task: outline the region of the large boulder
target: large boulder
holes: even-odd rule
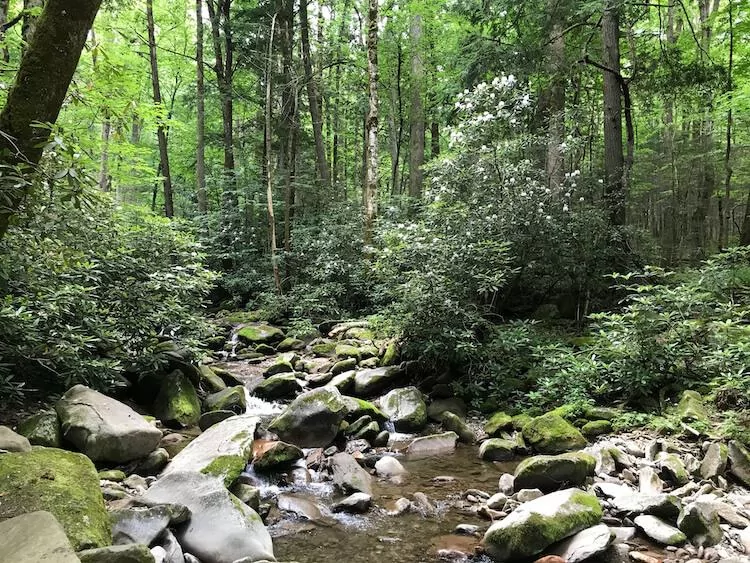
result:
[[[267,344],[271,342],[280,341],[284,339],[284,334],[279,328],[260,323],[244,326],[236,333],[240,341],[251,344]]]
[[[270,401],[292,396],[302,388],[294,373],[281,373],[269,377],[262,382],[254,389],[253,393],[260,398]]]
[[[334,484],[346,493],[362,492],[372,496],[373,492],[372,487],[372,478],[368,472],[362,468],[353,456],[344,452],[333,455],[331,459],[331,465],[332,477]]]
[[[245,468],[252,454],[252,446],[256,428],[259,422],[259,418],[252,415],[238,415],[226,419],[210,427],[174,457],[164,470],[163,475],[175,473],[196,472],[218,477],[228,486],[235,480]]]
[[[387,415],[394,424],[395,429],[400,432],[416,432],[422,429],[426,425],[427,419],[427,408],[421,393],[416,387],[407,387],[406,388],[394,389],[380,399],[380,403],[382,412]]]
[[[45,511],[52,513],[63,527],[75,550],[106,546],[111,542],[110,522],[99,485],[99,479],[93,463],[85,455],[52,448],[37,448],[27,452],[0,454],[0,520],[11,518],[30,512]]]
[[[24,436],[17,433],[5,426],[0,426],[0,452],[24,452],[31,451],[31,445],[28,439]]]
[[[239,560],[247,563],[266,560],[275,561],[271,538],[260,517],[254,510],[241,502],[224,488],[221,482],[209,476],[194,472],[174,472],[162,477],[148,489],[144,496],[144,501],[161,504],[182,504],[192,512],[189,521],[175,530],[175,534],[184,550],[194,555],[202,561],[217,563],[232,563]]]
[[[728,443],[728,457],[730,464],[730,470],[733,476],[737,478],[744,486],[750,487],[750,451],[737,441],[733,440]]]
[[[80,563],[62,527],[55,517],[49,512],[41,511],[24,514],[0,522],[0,561],[11,563]]]
[[[182,505],[170,505],[165,504],[149,507],[138,507],[130,509],[121,509],[110,511],[110,517],[112,524],[113,544],[139,544],[150,545],[171,525],[178,525],[187,521],[190,516],[188,509]]]
[[[360,397],[365,397],[372,396],[384,390],[395,383],[402,375],[402,370],[397,366],[384,366],[381,367],[363,370],[356,373],[354,380],[354,394]]]
[[[234,412],[236,414],[242,414],[246,412],[246,395],[244,386],[233,386],[208,395],[205,400],[205,406],[208,411],[212,411],[225,410]]]
[[[297,446],[280,441],[274,441],[256,440],[253,446],[253,466],[256,470],[263,471],[267,471],[281,468],[292,464],[298,460],[304,457],[304,453]]]
[[[349,413],[346,404],[338,390],[334,388],[324,387],[304,393],[295,398],[282,414],[272,421],[269,429],[274,432],[283,440],[304,448],[319,447],[324,447],[330,444],[338,433],[340,424]]]
[[[577,489],[565,489],[541,497],[521,505],[503,520],[495,522],[486,533],[482,542],[486,553],[495,561],[500,562],[524,560],[540,553],[551,545],[587,528],[597,525],[602,517],[602,509],[596,497]]]
[[[200,400],[192,383],[181,371],[176,370],[164,377],[158,394],[153,404],[154,415],[166,425],[173,427],[185,427],[197,424],[201,414]]]
[[[523,427],[522,434],[527,444],[537,452],[543,454],[557,454],[572,450],[582,449],[588,443],[583,435],[572,425],[556,413],[548,413],[533,419]]]
[[[406,453],[413,458],[425,457],[435,455],[447,453],[454,451],[459,437],[455,432],[450,431],[444,433],[418,437],[413,440],[407,448]]]
[[[484,427],[486,433],[491,437],[499,437],[502,432],[508,431],[513,429],[513,424],[512,417],[504,412],[500,411],[493,414]]]
[[[31,444],[46,447],[61,447],[62,442],[62,438],[58,416],[55,411],[42,411],[24,420],[18,425],[17,432],[26,437]]]
[[[466,418],[468,410],[466,404],[462,399],[454,397],[449,398],[433,400],[429,405],[427,411],[428,418],[437,422],[441,422],[444,412],[450,412],[461,418]]]
[[[566,485],[571,486],[583,485],[587,477],[594,475],[596,461],[594,457],[584,452],[573,452],[552,456],[541,455],[528,458],[521,462],[515,470],[515,486],[520,489],[528,488],[530,489],[537,488],[543,491],[552,491]]]
[[[720,519],[715,507],[712,503],[702,502],[698,500],[684,506],[678,518],[677,523],[678,527],[690,540],[692,544],[706,547],[718,544],[723,538],[723,532],[720,526]]]
[[[708,423],[708,413],[703,402],[701,395],[695,391],[689,390],[685,390],[677,407],[678,415],[681,421],[690,422],[697,422]]]
[[[126,405],[82,385],[76,385],[65,393],[55,407],[60,420],[64,439],[95,461],[108,461],[122,463],[145,457],[157,447],[162,437],[162,432],[150,424],[140,415]]]
[[[654,494],[635,493],[631,495],[623,495],[612,498],[610,501],[614,509],[618,512],[631,516],[641,514],[652,515],[667,519],[674,520],[678,515],[681,509],[681,502],[679,498],[674,495],[664,493]]]
[[[616,536],[605,523],[590,527],[572,536],[553,546],[547,552],[558,556],[567,563],[579,563],[589,559],[607,550]]]
[[[634,520],[635,525],[641,529],[646,536],[660,544],[670,546],[682,545],[687,539],[684,533],[658,517],[650,515],[639,515]]]
[[[479,449],[479,457],[487,461],[506,461],[512,459],[515,455],[517,447],[517,443],[511,440],[499,438],[491,438],[482,442]]]

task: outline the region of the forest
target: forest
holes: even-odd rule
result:
[[[0,425],[0,495],[0,528],[35,511],[51,511],[78,562],[113,561],[118,544],[147,548],[137,561],[164,563],[351,560],[436,561],[743,561],[750,542],[750,456],[750,5],[744,0],[297,0],[0,0]],[[3,504],[2,497],[26,498],[14,478],[36,462],[66,475],[69,459],[41,459],[51,450],[84,452],[106,508],[98,529],[78,530],[81,518],[30,500]],[[201,487],[204,474],[220,477],[217,495],[230,495],[220,517],[240,498],[255,544],[224,551],[202,535],[214,516],[197,499],[201,517],[172,515],[151,538],[127,535],[139,491],[152,511]],[[356,557],[338,547],[351,529],[335,514],[365,512],[374,520],[367,534],[389,536],[395,515],[411,514],[412,535],[374,551],[373,539],[352,539]],[[579,505],[582,519],[568,526],[559,514],[544,532],[522,519],[545,506]],[[330,506],[296,489],[299,469],[347,497]],[[440,463],[456,474],[482,476],[479,482],[441,481]],[[39,561],[42,553],[11,550],[0,561]],[[229,455],[210,438],[221,430],[235,446]],[[496,493],[485,476],[516,478]],[[310,529],[291,528],[282,513],[312,523]],[[595,545],[608,540],[581,559],[575,545]],[[97,412],[100,422],[86,421],[81,404]],[[233,546],[233,527],[227,523],[225,543]],[[638,530],[626,539],[614,527]],[[467,513],[490,524],[468,524]]]

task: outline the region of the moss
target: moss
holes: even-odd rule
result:
[[[352,345],[344,344],[339,344],[335,346],[335,355],[339,358],[354,358],[358,360],[360,357],[360,351],[358,347]]]
[[[496,412],[484,426],[485,432],[490,436],[497,436],[500,432],[511,429],[513,424],[512,418],[504,412]]]
[[[246,342],[254,344],[265,343],[282,340],[284,338],[284,334],[279,328],[264,324],[247,325],[240,329],[237,334],[240,339]]]
[[[377,347],[372,345],[359,346],[359,358],[362,359],[377,358],[379,351]]]
[[[589,437],[593,437],[607,434],[612,432],[612,423],[607,420],[597,420],[588,422],[582,426],[581,431],[584,436]]]
[[[677,412],[681,421],[690,422],[696,421],[706,423],[708,422],[708,413],[704,405],[703,400],[700,394],[691,390],[685,390],[677,407]]]
[[[0,462],[0,519],[10,518],[22,514],[42,510],[49,511],[58,519],[75,549],[79,550],[109,545],[111,541],[110,523],[99,486],[99,479],[93,463],[85,455],[52,448],[35,448],[30,452],[1,454]]]
[[[206,408],[211,411],[218,410],[228,410],[240,414],[244,413],[246,409],[246,397],[244,387],[240,386],[234,386],[212,394],[205,398]]]
[[[690,478],[684,465],[680,458],[675,454],[667,454],[658,461],[663,471],[665,471],[671,480],[679,486],[687,484]]]
[[[235,481],[246,467],[246,462],[243,456],[225,455],[216,458],[208,465],[201,470],[201,473],[218,477],[222,479],[225,486],[228,487]],[[238,436],[232,440],[238,441]]]
[[[336,346],[336,342],[324,342],[322,343],[316,344],[311,347],[312,352],[317,356],[328,356],[334,353]]]
[[[126,474],[120,470],[105,470],[98,473],[98,478],[102,480],[106,480],[116,482],[122,481],[126,478]]]
[[[558,489],[561,485],[578,486],[583,484],[587,477],[594,475],[596,461],[594,457],[583,452],[574,452],[553,456],[536,456],[523,460],[517,467],[515,472],[516,488],[538,488],[544,491],[550,491]]]
[[[375,335],[373,331],[367,328],[363,327],[352,327],[346,331],[346,337],[365,341],[371,341],[375,339]]]
[[[268,316],[266,312],[262,310],[258,310],[254,311],[238,311],[229,313],[222,317],[222,320],[228,323],[237,324],[249,323],[267,320]]]
[[[277,351],[282,352],[293,350],[298,350],[304,348],[304,342],[298,339],[290,337],[288,337],[283,340],[277,345]]]
[[[533,417],[525,413],[521,413],[512,417],[512,424],[514,429],[518,431],[522,430],[524,426],[533,420]]]
[[[547,454],[555,454],[584,447],[588,442],[578,430],[556,413],[551,412],[534,419],[523,427],[523,437],[530,446],[540,453]]]
[[[389,366],[397,364],[399,353],[399,348],[397,342],[390,342],[386,347],[383,355],[380,361],[380,366]]]
[[[351,398],[356,404],[356,408],[348,412],[347,419],[351,420],[355,420],[360,417],[366,415],[370,416],[374,420],[382,422],[388,420],[388,417],[376,406],[371,402],[357,398]]]
[[[226,389],[227,385],[218,375],[213,369],[208,366],[202,365],[199,368],[201,376],[201,380],[205,383],[209,390],[216,392]]]
[[[197,424],[201,411],[200,402],[194,387],[188,378],[180,371],[174,371],[164,378],[158,394],[154,402],[154,413],[166,424],[175,424],[179,426],[189,426]]]

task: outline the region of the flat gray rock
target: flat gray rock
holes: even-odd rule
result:
[[[343,491],[349,493],[358,492],[362,492],[372,496],[373,492],[372,487],[372,478],[368,472],[362,468],[353,456],[347,453],[339,453],[332,456],[331,461],[333,483]]]
[[[7,452],[26,452],[31,450],[31,445],[28,439],[5,426],[0,426],[0,450],[3,450]]]
[[[156,449],[163,434],[127,405],[82,385],[76,385],[65,393],[55,407],[60,419],[64,439],[72,444],[80,451],[94,461],[109,461],[122,463],[145,457]]]
[[[663,545],[672,546],[680,545],[687,540],[686,535],[678,529],[657,517],[649,515],[640,515],[634,519],[636,526],[640,529],[651,539]]]
[[[25,514],[0,522],[0,561],[11,563],[80,563],[61,525],[51,513],[43,511],[38,511]]]
[[[605,551],[610,545],[615,537],[606,524],[600,524],[581,531],[571,537],[566,539],[552,547],[549,551],[550,554],[558,555],[568,563],[579,563],[596,555]]]

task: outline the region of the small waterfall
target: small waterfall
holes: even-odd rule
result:
[[[249,414],[257,416],[269,416],[278,414],[282,412],[284,408],[282,404],[275,402],[269,402],[255,396],[251,395],[250,391],[245,386],[246,410],[246,414]]]

